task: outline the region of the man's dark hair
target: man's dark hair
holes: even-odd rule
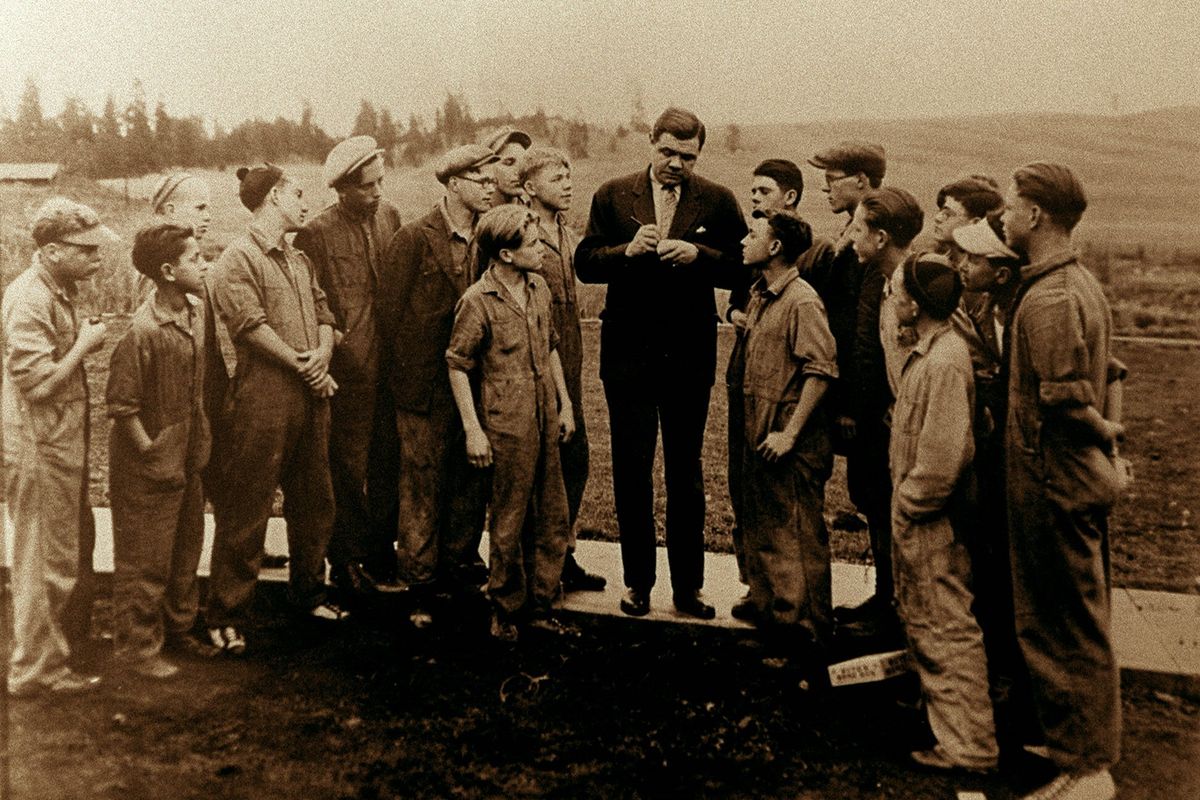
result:
[[[1003,206],[1003,200],[997,183],[986,175],[971,175],[948,184],[939,190],[936,200],[937,208],[942,208],[947,197],[952,198],[961,203],[971,218],[982,218],[990,212]]]
[[[162,281],[161,267],[165,264],[175,264],[184,251],[188,239],[194,237],[194,228],[171,223],[161,223],[142,228],[136,233],[131,253],[131,260],[136,270],[157,283]]]
[[[813,239],[811,226],[798,214],[791,210],[760,210],[753,211],[752,216],[756,218],[766,218],[771,236],[781,243],[781,253],[786,263],[793,263],[811,247]]]
[[[924,216],[917,200],[910,192],[894,187],[885,187],[869,191],[860,202],[864,210],[865,221],[870,227],[885,231],[895,245],[902,248],[907,247],[923,228]]]
[[[664,110],[654,123],[651,134],[651,141],[656,143],[664,132],[669,133],[677,139],[681,140],[698,139],[699,148],[702,149],[705,141],[706,131],[705,126],[695,114],[688,110],[672,106]]]
[[[1054,223],[1070,232],[1077,225],[1087,207],[1087,200],[1083,187],[1071,170],[1063,165],[1044,162],[1034,162],[1019,168],[1013,173],[1013,180],[1018,194],[1041,208]]]
[[[751,176],[763,176],[774,180],[783,192],[794,190],[796,194],[796,201],[792,208],[798,205],[802,197],[803,189],[803,176],[799,167],[793,162],[783,159],[768,159],[761,162],[754,170]]]

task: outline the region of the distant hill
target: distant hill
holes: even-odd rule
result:
[[[938,188],[956,177],[973,172],[989,173],[1004,185],[1013,168],[1034,159],[1065,162],[1076,171],[1088,191],[1090,207],[1079,230],[1079,238],[1100,243],[1175,243],[1192,247],[1200,241],[1200,107],[1184,106],[1118,116],[1071,114],[1014,114],[903,120],[848,120],[741,127],[746,152],[733,155],[751,169],[756,158],[776,155],[802,161],[822,147],[842,139],[859,138],[880,142],[887,149],[889,165],[886,182],[909,190],[930,207]],[[816,213],[824,210],[822,194],[813,186],[807,193],[801,210]],[[712,134],[719,144],[721,131]]]

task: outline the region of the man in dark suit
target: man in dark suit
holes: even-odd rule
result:
[[[419,628],[433,623],[429,606],[435,582],[457,586],[482,583],[482,575],[470,574],[482,565],[477,554],[486,504],[484,474],[466,462],[463,430],[450,388],[445,362],[457,301],[475,279],[470,262],[470,244],[477,215],[489,209],[496,182],[482,170],[497,159],[484,145],[463,145],[444,154],[434,173],[446,188],[444,196],[427,215],[399,229],[390,243],[381,269],[377,309],[386,374],[395,404],[395,415],[400,444],[398,553],[399,577],[413,589],[410,621]]]
[[[601,336],[601,374],[609,410],[615,500],[627,594],[620,604],[624,612],[637,617],[648,613],[656,562],[652,472],[660,421],[662,432],[667,503],[666,537],[675,608],[682,613],[709,620],[716,612],[702,600],[705,502],[701,452],[716,359],[716,311],[713,287],[730,288],[742,269],[740,243],[747,229],[734,195],[727,189],[692,174],[705,140],[705,125],[690,111],[669,107],[655,122],[650,137],[650,168],[604,183],[593,198],[587,231],[576,252],[576,272],[583,282],[608,284]]]

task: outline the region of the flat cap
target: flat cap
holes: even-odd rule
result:
[[[54,242],[58,242],[86,246],[98,246],[119,241],[119,237],[109,228],[101,223],[96,212],[90,207],[61,196],[49,198],[34,214],[32,229],[33,238],[39,247]]]
[[[881,181],[886,171],[886,157],[884,148],[880,145],[861,141],[844,141],[819,152],[808,160],[809,164],[823,170],[839,170],[848,175],[862,173],[874,181]]]
[[[176,189],[193,176],[186,172],[177,172],[164,175],[156,184],[149,201],[153,212],[158,214]]]
[[[482,143],[494,152],[498,153],[508,142],[516,142],[527,149],[532,145],[532,139],[527,133],[511,126],[503,126],[489,135]]]
[[[373,137],[366,135],[358,135],[346,139],[333,146],[324,162],[323,179],[327,186],[332,187],[341,179],[378,156],[384,153]]]
[[[904,288],[920,307],[932,317],[941,320],[947,319],[958,306],[962,290],[961,276],[944,255],[928,252],[906,259],[902,267]]]
[[[476,169],[495,162],[498,158],[494,152],[486,146],[481,144],[467,144],[451,149],[440,158],[435,167],[435,175],[440,183],[446,184],[449,178],[472,169]]]
[[[952,231],[952,236],[956,244],[965,252],[969,254],[994,259],[998,258],[1019,259],[1019,255],[1008,247],[1002,239],[996,232],[988,218],[984,218],[970,224],[961,226]]]

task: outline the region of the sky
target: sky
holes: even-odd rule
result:
[[[842,118],[906,118],[1028,111],[1127,112],[1200,102],[1200,14],[1192,0],[974,0],[898,0],[865,2],[813,0],[642,0],[391,0],[187,0],[150,3],[140,0],[0,0],[0,114],[13,115],[27,78],[37,81],[46,115],[58,114],[67,95],[78,95],[97,114],[110,92],[123,107],[139,78],[151,107],[161,99],[171,115],[198,115],[231,126],[246,118],[298,117],[303,101],[312,103],[315,120],[333,135],[347,135],[363,97],[405,121],[413,112],[429,120],[448,92],[461,93],[476,117],[544,110],[606,124],[628,120],[639,94],[651,119],[665,104],[685,104],[711,124],[809,121]]]

